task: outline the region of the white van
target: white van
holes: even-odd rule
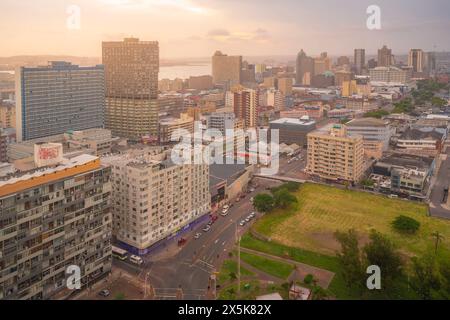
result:
[[[141,265],[143,263],[143,259],[140,257],[135,255],[131,255],[130,258],[130,262],[137,265]]]

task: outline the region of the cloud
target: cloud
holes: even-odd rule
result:
[[[164,9],[174,9],[188,12],[198,14],[206,14],[210,12],[210,10],[203,6],[198,5],[190,0],[98,0],[102,4],[115,7],[126,8],[151,9],[155,9],[159,8]]]
[[[233,31],[231,32],[225,29],[214,29],[210,30],[207,34],[207,39],[220,42],[225,42],[248,41],[252,41],[265,42],[270,39],[270,35],[266,29],[259,28],[252,32],[240,31]]]

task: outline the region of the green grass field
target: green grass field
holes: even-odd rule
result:
[[[411,256],[421,254],[434,249],[434,241],[431,234],[438,230],[444,237],[440,254],[447,255],[449,251],[442,249],[450,247],[450,221],[429,217],[427,206],[423,204],[380,196],[367,193],[340,189],[327,186],[311,184],[304,184],[295,194],[299,201],[295,208],[284,211],[278,210],[263,217],[254,226],[256,231],[270,237],[273,241],[289,247],[299,248],[328,255],[334,255],[340,248],[334,237],[334,232],[338,230],[345,231],[352,228],[359,232],[361,244],[367,243],[370,231],[374,229],[384,234],[392,240],[404,255]],[[421,223],[420,229],[416,235],[404,235],[393,230],[391,223],[399,215],[409,216],[417,220]]]
[[[218,282],[218,284],[223,284],[229,281],[232,281],[231,274],[233,274],[237,276],[237,269],[238,271],[237,262],[234,260],[229,259],[225,260],[221,268],[217,278]],[[240,270],[241,274],[241,276],[245,277],[246,276],[254,276],[253,272],[250,271],[246,269],[241,266]]]
[[[256,268],[268,274],[279,278],[284,280],[287,279],[294,269],[294,266],[280,261],[276,261],[255,255],[242,252],[241,255],[241,260]]]

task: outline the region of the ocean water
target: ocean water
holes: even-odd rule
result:
[[[186,65],[164,66],[160,67],[159,79],[170,79],[172,80],[176,78],[187,79],[191,76],[211,75],[212,71],[211,64],[193,64],[191,65]]]

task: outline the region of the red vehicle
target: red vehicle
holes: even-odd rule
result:
[[[186,242],[187,240],[184,238],[182,238],[178,240],[178,246],[183,246]]]
[[[218,218],[219,217],[215,215],[211,217],[211,222],[214,223]]]

